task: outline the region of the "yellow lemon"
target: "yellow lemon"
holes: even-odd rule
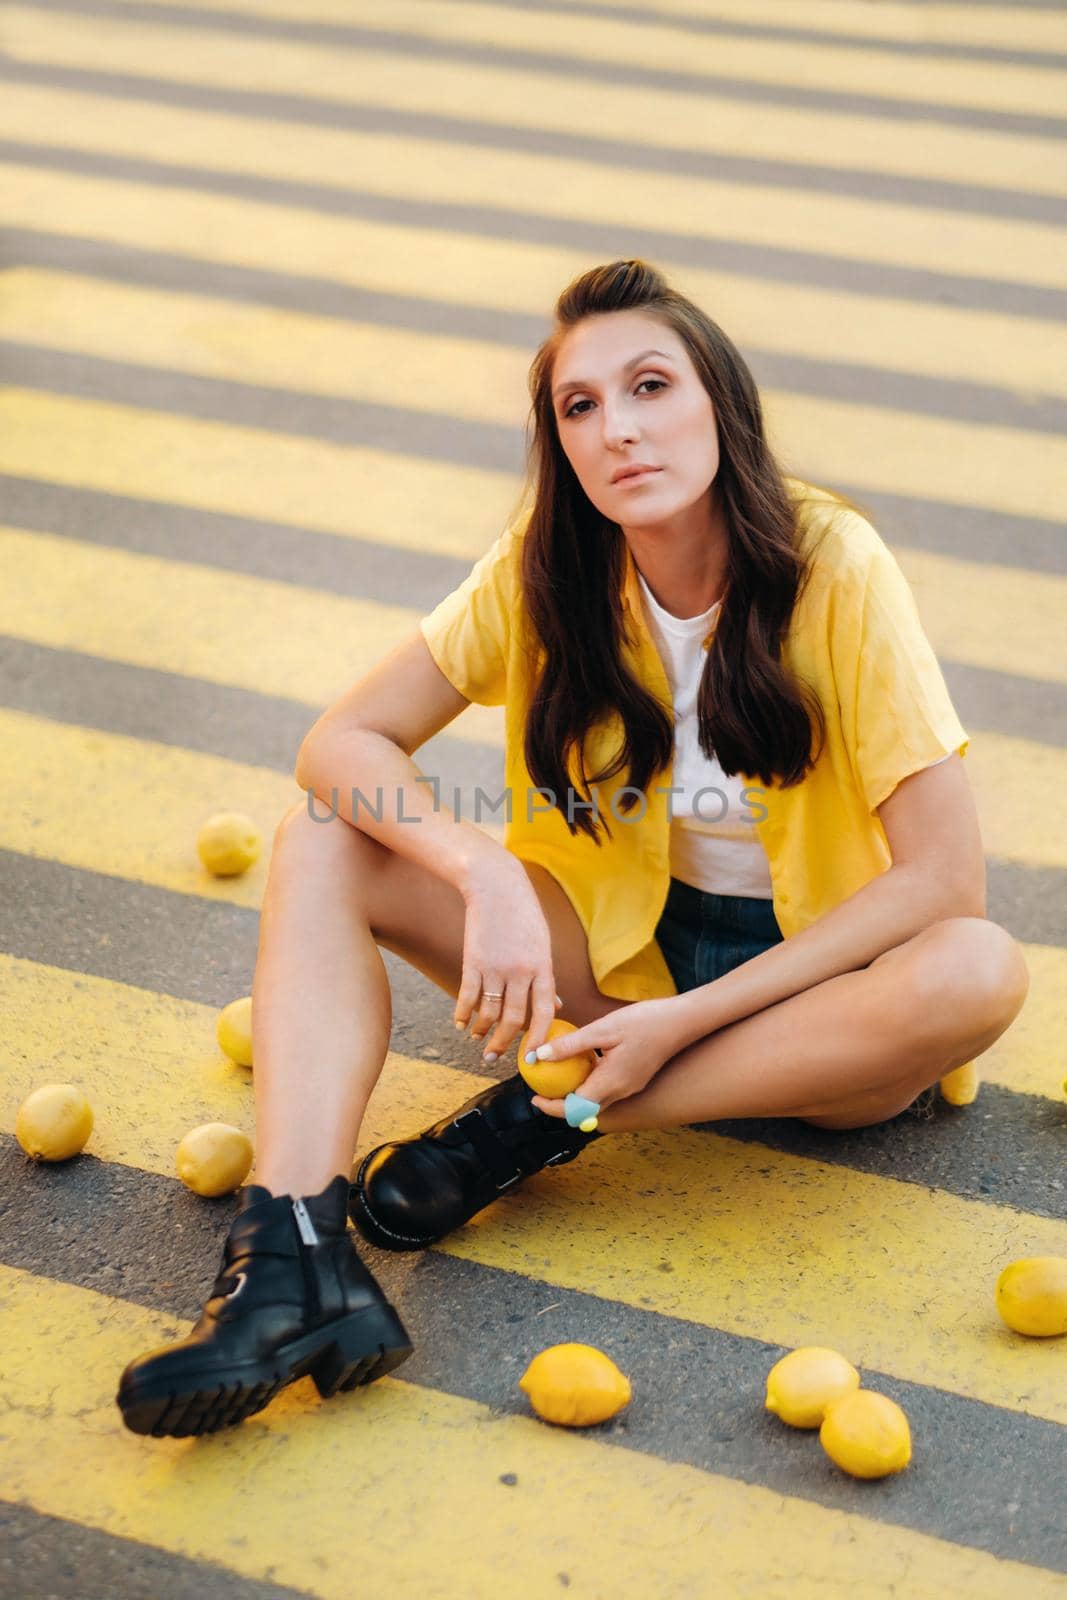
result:
[[[188,1132],[178,1146],[176,1158],[177,1173],[182,1182],[197,1195],[215,1197],[232,1192],[243,1182],[251,1168],[253,1157],[253,1145],[245,1133],[233,1126],[217,1122],[203,1125]]]
[[[578,1343],[563,1343],[546,1349],[533,1358],[518,1385],[526,1393],[535,1412],[546,1421],[568,1426],[586,1426],[608,1420],[629,1403],[632,1391],[630,1383],[609,1357],[593,1347]]]
[[[898,1405],[885,1395],[860,1388],[849,1393],[829,1404],[819,1434],[820,1442],[828,1455],[841,1469],[855,1477],[866,1479],[880,1478],[902,1470],[911,1460],[911,1435],[906,1415]]]
[[[953,1070],[941,1078],[939,1085],[942,1098],[950,1104],[957,1106],[963,1106],[973,1103],[977,1096],[980,1084],[978,1069],[974,1061]]]
[[[253,1066],[252,1043],[252,997],[248,996],[231,1002],[220,1013],[217,1019],[216,1032],[218,1043],[224,1054],[237,1064],[249,1067]]]
[[[536,1094],[553,1099],[562,1098],[576,1090],[593,1071],[597,1058],[590,1052],[559,1062],[543,1061],[527,1064],[525,1059],[530,1033],[526,1032],[520,1041],[518,1055],[519,1072]],[[546,1041],[577,1031],[576,1025],[557,1017],[549,1025]]]
[[[196,843],[199,858],[207,870],[218,877],[241,874],[258,859],[262,846],[262,837],[253,820],[245,814],[234,812],[221,812],[210,817],[199,830]]]
[[[825,1347],[802,1347],[791,1352],[779,1360],[768,1373],[766,1391],[766,1409],[791,1426],[809,1429],[821,1426],[828,1404],[860,1386],[859,1372],[839,1353]]]
[[[1008,1265],[999,1275],[995,1290],[997,1310],[1006,1324],[1019,1333],[1039,1337],[1067,1334],[1067,1258],[1055,1256],[1022,1258]]]
[[[45,1085],[32,1092],[23,1102],[17,1113],[15,1130],[17,1140],[25,1152],[35,1159],[50,1161],[66,1160],[82,1150],[93,1129],[93,1112],[83,1092],[74,1085],[55,1083]]]

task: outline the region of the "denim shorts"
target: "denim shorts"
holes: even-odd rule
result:
[[[680,993],[709,983],[783,939],[769,898],[728,895],[702,890],[672,876],[665,906],[654,935]]]

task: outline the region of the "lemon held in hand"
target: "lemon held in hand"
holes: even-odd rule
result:
[[[25,1152],[34,1159],[54,1162],[67,1159],[82,1151],[93,1129],[93,1113],[84,1093],[72,1084],[54,1083],[45,1085],[32,1092],[23,1102],[17,1113],[15,1131],[17,1140]]]
[[[1067,1334],[1067,1257],[1043,1256],[1017,1260],[1005,1267],[998,1277],[995,1293],[997,1310],[1005,1323],[1015,1331],[1033,1337],[1046,1337]]]
[[[237,812],[220,812],[210,817],[199,830],[196,842],[197,852],[202,863],[209,872],[217,876],[229,876],[241,874],[259,858],[262,846],[262,837],[254,821],[245,814]]]
[[[800,1347],[781,1358],[768,1373],[765,1408],[791,1426],[808,1429],[820,1427],[828,1405],[860,1386],[859,1373],[841,1354],[825,1347]]]
[[[824,1449],[837,1466],[854,1477],[872,1479],[888,1476],[905,1468],[911,1460],[911,1440],[909,1424],[903,1410],[885,1395],[859,1388],[828,1405],[819,1436]]]
[[[253,1158],[253,1144],[246,1134],[231,1125],[216,1122],[203,1125],[188,1132],[177,1147],[176,1170],[181,1181],[193,1192],[204,1197],[217,1197],[231,1192],[241,1185],[251,1169]]]
[[[596,1064],[596,1058],[590,1051],[560,1062],[538,1061],[528,1065],[525,1060],[531,1034],[528,1030],[519,1042],[518,1063],[520,1074],[535,1093],[549,1099],[560,1099],[572,1092],[590,1076]],[[557,1017],[551,1022],[544,1043],[577,1031],[576,1025]]]
[[[226,1056],[237,1064],[248,1067],[253,1066],[252,1041],[252,997],[248,996],[230,1002],[219,1014],[216,1025],[216,1033],[218,1044]]]
[[[519,1383],[537,1414],[546,1421],[567,1426],[588,1426],[608,1420],[629,1403],[632,1391],[629,1381],[610,1358],[595,1348],[581,1343],[564,1343],[547,1348],[534,1357]]]

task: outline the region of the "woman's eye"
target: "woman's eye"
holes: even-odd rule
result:
[[[585,400],[576,402],[568,409],[564,413],[564,417],[568,418],[575,414],[584,415],[584,413],[578,413],[576,408],[580,405],[586,405],[592,402],[584,401]],[[648,384],[654,384],[659,388],[666,387],[666,383],[661,380],[651,379],[642,380],[637,386],[638,390]]]

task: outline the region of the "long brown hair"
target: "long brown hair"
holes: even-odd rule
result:
[[[575,279],[557,300],[555,328],[537,351],[529,372],[533,428],[522,500],[533,505],[522,548],[522,584],[526,615],[545,657],[527,712],[524,759],[534,783],[561,798],[573,786],[568,764],[572,749],[578,757],[579,793],[627,768],[633,790],[618,802],[622,813],[631,811],[673,757],[674,713],[632,675],[622,661],[624,538],[620,527],[597,510],[582,488],[560,442],[551,392],[555,361],[565,334],[585,318],[634,308],[659,317],[679,335],[714,406],[721,462],[712,488],[721,506],[728,539],[726,585],[714,641],[708,650],[697,702],[700,749],[728,774],[758,775],[768,787],[777,776],[783,787],[800,782],[812,763],[813,722],[821,744],[826,734],[823,713],[813,689],[790,674],[780,661],[782,642],[808,572],[798,546],[795,505],[765,438],[761,404],[754,379],[740,352],[717,324],[646,261],[635,258],[593,268]],[[585,770],[584,739],[593,725],[612,712],[621,718],[624,739],[614,760],[590,777]],[[555,802],[573,836],[579,828],[600,844],[597,820],[578,808],[568,820],[564,797]],[[843,497],[829,491],[833,501],[861,510]]]

